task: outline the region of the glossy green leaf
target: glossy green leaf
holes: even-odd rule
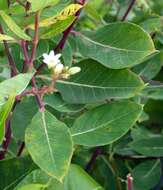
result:
[[[90,146],[104,145],[112,143],[120,138],[129,131],[130,128],[132,127],[139,117],[142,111],[142,106],[132,102],[124,101],[122,102],[116,102],[99,106],[90,110],[86,112],[78,118],[76,120],[72,128],[71,127],[71,132],[73,139],[76,144]]]
[[[47,174],[40,170],[36,170],[32,172],[21,181],[14,190],[24,190],[23,188],[27,186],[28,186],[28,184],[38,185],[38,184],[47,189],[48,190],[85,190],[85,189],[89,190],[93,190],[97,189],[99,190],[103,190],[103,188],[81,168],[79,166],[72,164],[74,165],[71,165],[67,176],[65,178],[64,182],[62,183],[59,182],[53,178],[47,175]]]
[[[62,51],[62,57],[64,61],[64,65],[70,67],[72,66],[73,60],[73,51],[71,46],[69,42],[67,41],[65,45],[63,50]]]
[[[32,158],[37,165],[49,175],[61,181],[62,181],[68,170],[72,155],[73,148],[72,147],[72,141],[70,133],[68,127],[63,123],[58,120],[51,114],[47,111],[46,111],[42,113],[40,113],[40,112],[36,114],[32,120],[31,124],[28,127],[26,131],[25,138],[26,145],[29,152]]]
[[[34,115],[38,112],[38,108],[37,103],[35,99],[35,97],[30,97],[20,102],[16,107],[14,111],[12,116],[11,123],[12,132],[14,137],[19,140],[24,141],[25,131],[25,130],[27,127],[31,122]]]
[[[147,80],[148,78],[148,80],[154,78],[159,72],[160,71],[163,64],[163,51],[162,51],[150,59],[141,64],[134,67],[133,70],[135,72],[139,75],[143,77]]]
[[[56,23],[51,26],[51,27],[47,29],[48,30],[44,32],[41,36],[42,39],[49,39],[59,34],[60,34],[73,23],[76,17],[72,16],[67,17],[66,19],[57,21]]]
[[[153,188],[159,181],[161,174],[161,165],[159,160],[150,160],[152,161],[148,161],[142,162],[143,163],[137,165],[132,172],[132,176],[134,180],[133,179],[134,185],[134,190],[147,190]]]
[[[150,18],[141,23],[140,24],[141,27],[149,33],[160,31],[163,25],[162,22],[163,21],[161,17],[157,16],[158,17]]]
[[[153,133],[148,129],[143,126],[139,125],[141,126],[136,126],[136,127],[132,129],[131,134],[132,139],[135,141],[143,139],[148,139],[154,137],[160,137],[163,135],[159,134],[155,134]]]
[[[64,190],[104,190],[98,183],[85,172],[82,168],[77,165],[72,164],[70,168],[70,170],[67,177],[66,176],[64,187],[65,187]]]
[[[143,97],[155,100],[163,100],[163,86],[161,85],[150,85],[148,86],[143,90],[141,94],[142,96]]]
[[[27,1],[31,3],[31,11],[33,11],[34,12],[44,8],[48,6],[57,4],[59,1],[60,0],[40,0],[42,1],[38,0],[40,1],[36,0],[38,1],[34,0],[29,0]]]
[[[31,38],[16,24],[14,20],[3,11],[0,11],[0,16],[1,16],[3,20],[11,31],[17,36],[22,39],[29,40],[30,42]]]
[[[17,95],[24,91],[29,83],[33,75],[34,74],[20,74],[12,78],[6,80],[0,83],[0,102],[4,100],[4,99],[8,97],[12,94],[15,93],[13,94]]]
[[[15,95],[13,94],[14,95],[10,95],[9,99],[7,101],[2,107],[1,109],[0,107],[0,144],[1,144],[4,138],[5,134],[5,124],[8,116],[11,110],[15,100]]]
[[[37,188],[41,187],[41,189],[39,190],[42,190],[42,188],[46,188],[46,190],[63,190],[63,184],[60,183],[60,182],[53,178],[47,175],[46,173],[39,169],[38,169],[34,171],[33,171],[28,175],[18,184],[14,190],[25,190],[26,187],[29,187],[30,184],[31,188],[35,187],[33,188],[39,187]],[[36,184],[36,187],[35,186]]]
[[[17,189],[20,190],[30,190],[28,189],[33,190],[41,190],[45,188],[43,185],[39,184],[30,184],[23,186]]]
[[[33,170],[37,168],[36,167],[32,161],[29,157],[24,157],[20,158],[16,158],[8,159],[1,161],[0,162],[0,177],[0,188],[4,190],[13,190],[16,185],[27,175]]]
[[[56,85],[56,87],[59,91],[63,97],[64,100],[70,103],[80,104],[91,103],[102,101],[103,101],[110,98],[128,98],[134,96],[140,92],[144,87],[142,80],[129,70],[112,70],[105,67],[101,65],[97,62],[92,60],[85,60],[76,65],[80,67],[81,68],[81,72],[73,76],[68,80],[63,81],[61,80],[57,80]]]
[[[105,26],[99,29],[95,32],[91,32],[89,36],[80,35],[77,37],[78,43],[78,50],[81,55],[85,58],[91,58],[98,61],[107,67],[114,69],[118,69],[130,67],[139,64],[148,56],[156,52],[153,42],[151,38],[148,33],[146,33],[143,29],[136,25],[131,23],[123,23],[119,22],[117,23],[113,23]]]
[[[7,0],[0,0],[0,10],[3,10],[8,8],[8,4]]]
[[[135,151],[141,154],[146,156],[157,157],[162,157],[163,155],[163,137],[152,137],[154,138],[142,139],[134,141],[131,144],[130,142],[130,147]]]
[[[75,113],[81,111],[84,107],[84,105],[69,104],[63,100],[61,96],[60,95],[55,93],[56,94],[46,96],[44,99],[44,102],[51,107],[57,110],[57,111],[65,113],[65,112],[70,113]]]

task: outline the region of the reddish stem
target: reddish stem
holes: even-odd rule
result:
[[[25,58],[23,66],[22,71],[24,74],[26,72],[29,61],[29,59],[27,50],[26,46],[27,48],[26,43],[26,42],[27,41],[23,40],[22,39],[21,44],[23,50],[24,58]]]
[[[11,118],[9,114],[7,121],[6,119],[6,132],[5,139],[2,144],[3,151],[0,151],[0,160],[3,160],[5,157],[5,155],[7,151],[9,144],[11,140],[11,133],[10,120]]]
[[[41,112],[44,112],[45,110],[44,104],[42,100],[40,95],[38,94],[35,95],[36,99],[36,100],[39,106]],[[37,92],[38,90],[35,78],[33,77],[31,81],[32,85],[36,90]]]
[[[133,178],[130,173],[129,175],[128,173],[127,178],[127,190],[133,190]]]
[[[57,46],[56,46],[54,50],[57,52],[58,51],[63,49],[67,39],[74,26],[78,19],[80,15],[81,11],[81,8],[76,14],[76,18],[72,24],[65,30],[61,39]],[[86,0],[81,0],[76,3],[78,3],[82,5],[84,5]]]
[[[9,47],[7,43],[8,42],[4,40],[3,42],[4,44],[6,54],[8,58],[10,69],[11,67],[11,77],[15,76],[17,73],[16,65],[15,64],[9,49]],[[4,32],[2,27],[0,24],[0,33],[3,34],[4,34]]]
[[[65,30],[61,39],[55,48],[54,47],[55,52],[59,52],[58,51],[63,49],[67,39],[73,28],[75,24],[79,18],[81,11],[81,9],[77,12],[75,21]],[[47,64],[43,63],[36,69],[38,71],[34,74],[36,75],[39,74],[46,65]],[[80,0],[75,2],[78,3],[82,5],[84,5],[86,1],[87,0]]]
[[[35,16],[35,29],[33,41],[33,46],[31,56],[29,62],[29,70],[32,71],[33,67],[33,62],[35,58],[37,46],[38,44],[38,40],[39,28],[39,24],[40,12],[37,12]]]
[[[131,1],[128,8],[125,13],[124,16],[123,16],[121,21],[125,21],[128,15],[132,9],[136,1],[137,0],[131,0]]]
[[[102,149],[99,147],[97,147],[93,153],[90,160],[86,166],[85,170],[88,172],[91,170],[98,156],[102,154]]]

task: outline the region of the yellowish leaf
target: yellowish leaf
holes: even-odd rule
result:
[[[72,4],[70,5],[65,8],[58,14],[54,16],[43,20],[39,23],[39,27],[47,27],[58,22],[58,21],[65,20],[70,16],[74,16],[82,7],[82,5],[78,4]],[[27,28],[34,29],[34,24],[32,24],[27,27]]]
[[[6,40],[7,41],[14,41],[14,38],[10,36],[2,34],[0,34],[0,41]]]

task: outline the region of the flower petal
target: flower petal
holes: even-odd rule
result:
[[[59,59],[61,56],[60,52],[59,54],[57,54],[55,55],[56,59]]]
[[[47,53],[43,53],[43,57],[44,59],[48,59],[49,55]]]
[[[56,56],[55,55],[55,54],[53,50],[51,50],[49,54],[49,55],[51,58]]]
[[[49,60],[45,58],[43,60],[44,63],[49,64]]]

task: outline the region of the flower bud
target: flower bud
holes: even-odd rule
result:
[[[70,75],[73,75],[81,71],[81,68],[79,67],[73,67],[69,69],[68,72]]]
[[[54,73],[58,75],[62,73],[64,67],[63,64],[59,63],[55,66],[54,72],[56,72]]]

